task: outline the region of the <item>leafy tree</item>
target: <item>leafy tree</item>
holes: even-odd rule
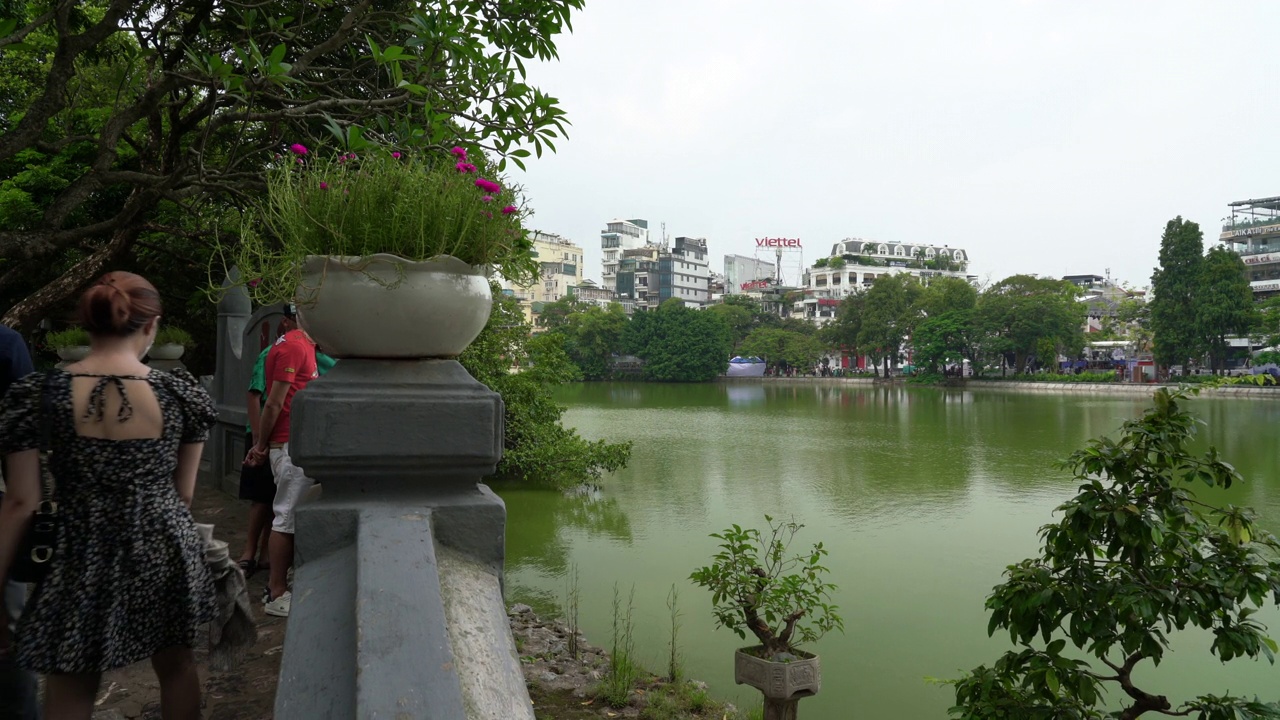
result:
[[[1155,393],[1154,409],[1124,424],[1117,439],[1100,438],[1072,455],[1065,463],[1081,482],[1078,495],[1058,508],[1062,519],[1041,529],[1041,555],[1007,567],[1007,581],[995,587],[985,606],[992,612],[988,631],[1007,630],[1018,649],[1008,651],[991,667],[981,665],[955,682],[956,703],[949,714],[967,720],[1006,718],[1115,718],[1133,720],[1147,714],[1190,716],[1205,720],[1280,718],[1280,704],[1236,697],[1206,695],[1178,702],[1137,687],[1133,672],[1146,660],[1157,666],[1168,650],[1171,631],[1195,626],[1213,633],[1210,651],[1224,661],[1262,656],[1273,662],[1277,647],[1252,615],[1269,599],[1280,605],[1280,543],[1256,525],[1252,511],[1231,506],[1216,508],[1197,499],[1190,486],[1201,481],[1210,488],[1228,488],[1242,478],[1212,447],[1200,454],[1190,450],[1197,423],[1180,405],[1188,391],[1161,389]],[[1129,704],[1117,713],[1099,710],[1105,688],[1118,686]],[[1062,654],[1068,642],[1104,667]]]
[[[842,298],[834,318],[819,330],[819,339],[829,347],[839,348],[847,352],[856,353],[859,346],[858,338],[862,327],[862,315],[865,307],[866,293],[856,292]]]
[[[1225,370],[1229,346],[1226,338],[1233,335],[1246,335],[1258,323],[1258,315],[1243,262],[1239,256],[1220,245],[1210,249],[1203,261],[1200,281],[1195,290],[1196,313],[1194,322],[1199,331],[1200,339],[1210,358],[1212,369],[1220,372]]]
[[[1275,347],[1280,346],[1280,294],[1269,298],[1256,305],[1257,313],[1252,334],[1265,347]]]
[[[742,354],[757,356],[766,359],[769,365],[782,368],[792,367],[801,368],[811,368],[825,352],[826,348],[820,340],[812,335],[800,333],[780,328],[757,328],[747,337],[740,348]]]
[[[560,423],[564,409],[553,401],[550,390],[556,385],[580,379],[578,369],[563,351],[558,338],[547,336],[531,337],[518,300],[504,294],[494,285],[494,303],[489,322],[478,338],[459,358],[464,367],[478,380],[502,396],[505,406],[504,455],[497,474],[559,485],[583,483],[624,467],[630,456],[631,443],[590,442]],[[522,372],[510,373],[512,365],[524,367]]]
[[[748,335],[756,323],[753,313],[749,308],[741,304],[725,302],[708,307],[703,311],[718,317],[730,330],[733,345],[736,349]]]
[[[636,314],[623,334],[623,348],[645,361],[644,376],[648,380],[679,382],[699,382],[711,380],[725,372],[732,348],[730,328],[716,315],[686,307],[682,301],[674,298],[665,302],[655,311]]]
[[[570,295],[566,295],[555,301],[545,304],[537,319],[537,325],[543,328],[554,329],[562,327],[566,324],[570,315],[583,312],[591,306]]]
[[[563,324],[556,332],[564,341],[563,348],[586,380],[606,379],[611,373],[610,359],[622,349],[622,338],[629,321],[620,304],[613,303],[606,309],[596,306],[588,306],[567,316]]]
[[[1016,373],[1027,372],[1038,358],[1052,363],[1056,354],[1076,355],[1084,345],[1082,325],[1085,314],[1083,304],[1078,301],[1079,288],[1068,282],[1025,275],[1015,275],[996,283],[981,294],[978,301],[975,321],[986,349],[1003,357]]]
[[[567,123],[556,99],[526,84],[524,60],[556,57],[555,39],[584,0],[372,2],[361,0],[334,3],[177,0],[163,4],[117,0],[10,2],[0,25],[0,90],[0,298],[8,325],[27,330],[105,270],[147,257],[131,251],[150,234],[181,240],[158,247],[179,259],[208,253],[215,233],[226,235],[237,226],[219,226],[226,213],[250,204],[263,187],[262,169],[286,143],[334,142],[358,152],[368,141],[441,148],[459,144],[520,164],[531,152],[551,149]],[[165,281],[151,267],[129,266]],[[192,286],[177,284],[174,291],[186,297]]]
[[[903,343],[911,333],[918,314],[916,304],[923,290],[915,278],[905,272],[878,276],[866,293],[857,345],[878,365],[883,360],[887,360],[886,375],[890,366],[896,367]]]
[[[1196,289],[1203,276],[1203,235],[1197,223],[1183,220],[1180,216],[1168,221],[1163,235],[1159,255],[1160,267],[1153,272],[1152,281],[1153,298],[1150,303],[1150,325],[1153,335],[1153,351],[1155,362],[1164,367],[1181,363],[1185,367],[1203,350],[1202,333],[1197,331],[1197,316]]]
[[[913,358],[917,364],[928,368],[930,373],[940,373],[940,366],[947,364],[958,364],[967,359],[972,331],[972,313],[961,310],[950,310],[923,318],[917,322],[912,338]]]

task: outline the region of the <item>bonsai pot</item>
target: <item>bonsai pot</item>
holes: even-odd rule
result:
[[[152,347],[148,354],[152,360],[176,361],[181,358],[185,350],[185,345],[169,343],[171,344],[156,345]]]
[[[56,353],[60,359],[68,363],[77,362],[85,358],[91,349],[86,345],[77,345],[75,346],[56,347]]]
[[[478,336],[488,321],[493,299],[488,280],[483,271],[451,256],[440,256],[421,262],[412,262],[388,253],[360,257],[309,256],[303,264],[297,299],[299,323],[325,352],[337,358],[403,359],[456,357]]]
[[[821,686],[820,658],[816,655],[798,650],[790,651],[797,659],[788,661],[773,661],[762,658],[754,653],[763,652],[762,646],[739,649],[735,654],[735,683],[751,685],[761,691],[766,699],[781,701],[794,700],[818,694]]]

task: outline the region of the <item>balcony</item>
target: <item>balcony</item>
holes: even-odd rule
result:
[[[1253,220],[1238,220],[1224,224],[1222,230],[1221,240],[1227,240],[1247,237],[1255,235],[1264,235],[1272,233],[1280,233],[1280,217],[1272,217],[1268,218],[1260,218]]]

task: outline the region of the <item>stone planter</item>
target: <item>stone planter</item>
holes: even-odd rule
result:
[[[784,701],[796,700],[818,694],[821,686],[820,657],[800,651],[793,652],[799,659],[788,662],[776,662],[760,658],[747,651],[758,648],[745,648],[735,652],[735,683],[748,685],[759,689],[767,700]]]
[[[299,323],[326,353],[341,358],[403,359],[456,357],[477,337],[488,321],[493,299],[488,280],[482,271],[448,255],[414,263],[386,253],[362,257],[311,256],[304,262],[297,299]]]
[[[69,346],[56,348],[56,353],[61,360],[67,363],[77,362],[84,359],[90,351],[90,347],[86,345],[84,346]]]
[[[151,348],[148,354],[152,360],[175,361],[181,358],[185,350],[185,345],[171,344],[156,345]]]

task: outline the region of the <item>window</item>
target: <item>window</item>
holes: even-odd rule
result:
[[[888,249],[886,245],[880,244],[877,249],[877,254],[884,255],[888,255]]]
[[[934,248],[930,247],[931,248],[927,248],[925,254],[927,258],[931,259],[935,257],[936,255]]]
[[[905,252],[904,251],[904,247],[900,245],[894,246],[894,255],[899,257],[904,256]]]

